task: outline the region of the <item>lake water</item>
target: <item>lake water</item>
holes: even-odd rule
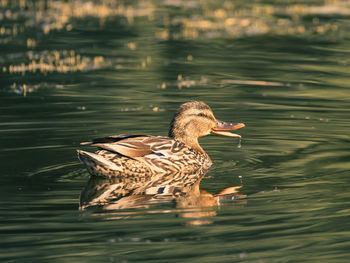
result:
[[[296,262],[350,262],[350,136],[350,3],[346,1],[243,1],[187,1],[183,0],[145,1],[36,1],[32,0],[0,2],[0,211],[0,262]],[[182,209],[169,202],[139,208],[109,211],[78,211],[79,194],[88,180],[88,173],[78,161],[75,150],[81,147],[79,143],[95,137],[121,133],[167,135],[168,126],[176,107],[189,100],[201,100],[210,105],[219,120],[245,122],[246,127],[238,132],[243,136],[241,149],[236,139],[219,136],[207,136],[199,141],[215,163],[201,183],[201,188],[213,194],[225,188],[244,184],[240,191],[246,198],[224,202],[218,207]]]

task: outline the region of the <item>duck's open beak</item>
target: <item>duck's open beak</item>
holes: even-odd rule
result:
[[[220,121],[217,120],[217,126],[211,130],[211,134],[224,135],[222,136],[236,137],[241,138],[241,136],[237,134],[229,132],[235,130],[245,127],[245,124],[241,123],[232,123]]]

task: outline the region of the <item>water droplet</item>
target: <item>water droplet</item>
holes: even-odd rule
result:
[[[238,143],[237,148],[241,148],[243,146],[241,144],[242,140],[243,139],[239,138],[239,142]]]

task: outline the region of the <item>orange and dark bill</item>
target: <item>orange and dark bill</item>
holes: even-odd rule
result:
[[[236,137],[241,138],[241,136],[237,134],[229,132],[231,131],[239,129],[245,127],[245,124],[241,123],[232,123],[220,121],[217,121],[217,126],[211,130],[211,134],[224,135],[222,136]]]

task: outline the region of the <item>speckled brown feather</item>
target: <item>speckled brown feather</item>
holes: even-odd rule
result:
[[[142,136],[135,138],[126,138],[117,142],[103,143],[94,144],[102,149],[95,153],[91,153],[79,150],[78,153],[79,158],[85,165],[91,176],[87,185],[81,195],[81,207],[93,205],[101,205],[131,194],[172,194],[168,190],[178,188],[185,188],[194,184],[203,175],[212,164],[210,158],[206,155],[199,153],[188,147],[182,142],[165,137]],[[140,155],[141,151],[146,154]],[[164,193],[165,188],[168,192]]]

